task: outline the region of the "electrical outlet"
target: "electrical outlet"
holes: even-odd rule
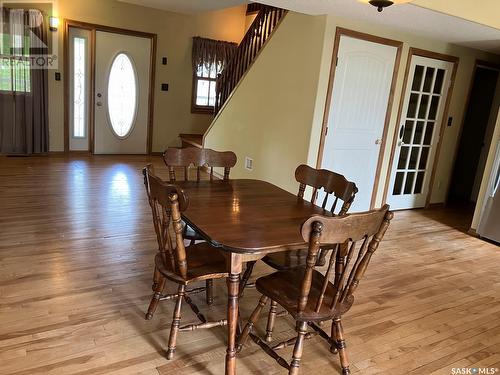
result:
[[[253,169],[253,159],[249,157],[245,157],[245,169],[250,170],[248,171],[252,171]]]

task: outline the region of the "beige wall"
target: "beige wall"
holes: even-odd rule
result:
[[[500,29],[500,1],[496,0],[482,0],[478,1],[462,0],[413,0],[411,3],[437,11],[455,16]]]
[[[414,47],[456,56],[460,58],[454,90],[450,105],[449,116],[453,117],[453,126],[445,129],[442,147],[436,172],[436,180],[432,193],[431,203],[443,202],[446,197],[457,139],[461,125],[475,59],[495,60],[499,57],[478,51],[408,34],[389,28],[328,16],[315,17],[289,13],[271,41],[256,62],[206,136],[206,146],[218,149],[231,149],[237,152],[239,159],[237,175],[241,177],[264,179],[293,192],[297,189],[292,177],[294,168],[302,162],[315,166],[318,152],[336,26],[339,26],[402,41],[404,45],[389,128],[376,204],[382,204],[384,187],[388,172],[388,165],[397,118],[409,48]],[[244,155],[256,156],[254,172],[244,171]]]
[[[245,6],[194,15],[182,15],[110,0],[59,0],[57,12],[61,19],[68,19],[152,33],[156,33],[158,37],[155,91],[155,113],[153,131],[153,151],[162,151],[165,147],[179,144],[178,133],[199,133],[205,131],[211,120],[211,115],[191,114],[192,71],[191,66],[191,37],[196,36],[239,42],[244,35],[245,19]],[[49,78],[50,151],[62,151],[64,147],[63,87],[65,83],[55,81],[51,72]],[[58,32],[59,44],[59,70],[63,72],[63,27],[62,22]],[[164,92],[159,90],[161,83],[169,83],[169,92]],[[168,57],[168,66],[161,65],[162,56]]]
[[[238,162],[231,174],[233,178],[251,178],[269,181],[290,191],[297,191],[297,186],[292,177],[296,167],[306,161],[317,88],[325,22],[323,17],[312,17],[294,13],[287,15],[257,59],[254,64],[222,111],[214,126],[205,138],[205,146],[219,150],[232,150],[237,153]],[[254,159],[254,168],[252,172],[245,170],[244,165],[245,155]]]

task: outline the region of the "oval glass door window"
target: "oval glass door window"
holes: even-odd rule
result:
[[[131,59],[124,53],[120,53],[114,59],[109,73],[108,86],[107,101],[109,118],[112,129],[116,136],[120,138],[124,138],[128,136],[132,130],[136,115],[137,93],[137,86],[135,69]]]

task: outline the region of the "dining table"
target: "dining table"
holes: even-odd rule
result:
[[[249,179],[232,179],[234,180],[194,181],[176,182],[187,194],[190,206],[182,213],[183,220],[213,246],[223,251],[226,257],[228,270],[227,287],[228,300],[227,305],[227,317],[228,323],[226,360],[225,361],[225,374],[236,375],[236,344],[239,315],[239,283],[244,263],[259,260],[269,253],[300,249],[308,247],[301,235],[301,224],[313,214],[325,214],[323,209],[283,189],[265,181]]]

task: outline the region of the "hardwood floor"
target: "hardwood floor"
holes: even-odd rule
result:
[[[225,328],[179,334],[175,360],[169,362],[163,357],[173,306],[169,301],[162,302],[151,322],[143,320],[151,295],[152,270],[156,244],[140,169],[150,159],[165,178],[168,174],[159,157],[123,156],[51,156],[24,158],[0,158],[0,374],[20,375],[24,374],[224,374]],[[455,211],[436,209],[397,212],[384,242],[374,257],[357,295],[355,306],[343,319],[353,373],[366,374],[451,374],[454,367],[477,367],[500,368],[500,248],[459,231],[465,225]],[[326,344],[319,337],[306,341],[301,370],[302,374],[333,374],[339,371],[338,356],[331,355]],[[255,345],[249,343],[239,356],[237,366],[240,374],[283,374],[284,370]],[[224,282],[216,282],[215,305],[207,308],[203,294],[192,296],[211,320],[225,314],[226,290]],[[278,318],[276,324],[274,340],[282,340],[293,336],[293,322],[286,318]],[[254,289],[247,289],[241,303],[243,317],[247,318],[259,297]],[[254,272],[254,277],[271,270],[259,263]],[[194,315],[187,308],[183,312],[186,322],[196,321]],[[257,326],[261,334],[265,328],[265,314]],[[283,355],[287,358],[292,355],[284,348]]]

